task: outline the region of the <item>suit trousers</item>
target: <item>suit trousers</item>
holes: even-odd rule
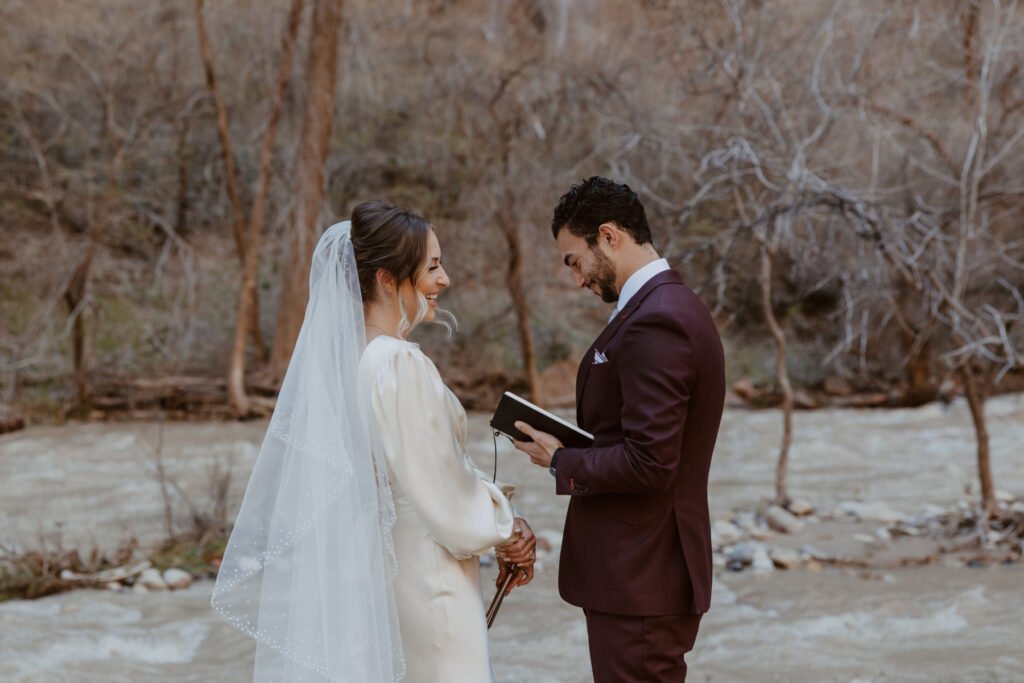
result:
[[[693,648],[702,615],[633,616],[608,614],[585,609],[591,662],[595,683],[679,683],[685,680],[687,667],[683,656]]]

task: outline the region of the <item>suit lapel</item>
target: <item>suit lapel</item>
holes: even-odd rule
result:
[[[611,320],[588,350],[583,359],[577,377],[576,394],[577,402],[577,423],[581,424],[582,411],[581,407],[586,383],[593,365],[593,361],[596,351],[603,351],[627,319],[638,309],[645,298],[658,287],[665,284],[682,283],[681,276],[673,269],[669,269],[654,276],[633,296],[623,309]]]

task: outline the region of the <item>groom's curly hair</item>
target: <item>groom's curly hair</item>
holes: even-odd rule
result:
[[[569,230],[571,234],[584,238],[590,247],[596,246],[600,227],[603,223],[613,222],[631,235],[637,244],[652,243],[652,237],[644,208],[637,195],[626,184],[598,176],[593,176],[576,185],[563,195],[555,209],[551,227],[555,239],[563,228]]]

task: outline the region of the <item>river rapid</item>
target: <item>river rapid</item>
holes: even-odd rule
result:
[[[804,682],[933,681],[995,683],[1024,680],[1024,565],[989,563],[975,569],[951,559],[916,568],[777,570],[760,573],[717,570],[712,608],[703,621],[695,649],[688,657],[691,681],[703,682],[764,681]],[[189,504],[201,509],[211,501],[210,481],[231,467],[230,510],[236,510],[267,423],[122,423],[35,427],[0,438],[0,544],[17,548],[55,547],[112,550],[131,536],[145,549],[155,547],[165,534],[164,503],[155,473],[155,452],[182,491],[173,498],[177,525],[186,523]],[[251,679],[253,643],[209,612],[210,581],[198,581],[185,591],[140,593],[86,590],[30,601],[0,603],[0,681],[242,681]],[[824,410],[797,414],[789,482],[791,494],[826,512],[845,501],[880,503],[909,517],[976,497],[973,432],[964,403],[907,410],[864,411]],[[557,599],[557,551],[567,499],[554,495],[550,476],[501,443],[497,476],[517,486],[516,504],[553,551],[540,553],[536,581],[508,597],[490,637],[494,670],[498,682],[590,681],[583,614]],[[777,412],[730,409],[725,415],[711,473],[710,500],[712,518],[729,518],[738,510],[758,508],[771,495],[781,418]],[[1011,496],[1024,497],[1024,395],[995,398],[987,407],[997,488]],[[486,414],[470,416],[471,453],[481,469],[490,470],[493,455]],[[863,549],[853,532],[833,523],[804,531],[808,542],[840,544],[853,556]]]

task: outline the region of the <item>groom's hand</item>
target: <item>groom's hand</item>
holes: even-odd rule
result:
[[[560,440],[550,434],[535,429],[524,422],[518,421],[513,425],[517,429],[531,437],[534,441],[528,442],[513,440],[514,447],[528,455],[533,463],[546,468],[550,467],[551,460],[556,449],[562,447]]]

